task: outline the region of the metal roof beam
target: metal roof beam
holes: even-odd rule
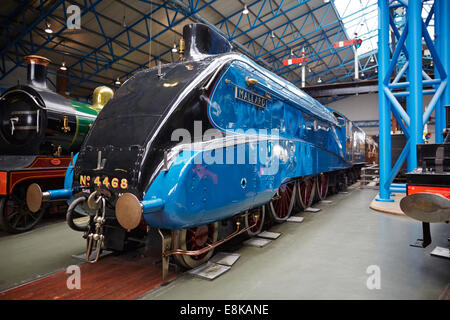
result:
[[[340,28],[344,35],[346,35],[345,29],[342,29],[340,25],[336,25],[325,31],[327,32],[331,31],[335,29]],[[285,54],[283,56],[287,55],[284,53],[286,52],[289,50],[285,48],[283,50],[276,53],[275,56],[279,58],[276,59],[282,59],[284,58],[282,56],[278,56],[279,53],[283,53]],[[348,21],[349,22],[355,21],[356,20],[360,18],[361,17],[355,17]],[[311,33],[303,36],[306,37],[314,34],[314,32]],[[303,40],[299,36],[297,40],[296,38],[296,41],[300,41]],[[336,22],[332,23],[335,24],[336,24]],[[315,31],[319,31],[321,30],[317,30]],[[293,45],[297,45],[299,44],[295,44]],[[323,27],[326,28],[326,27],[327,26]],[[365,35],[364,33],[363,37]],[[288,36],[291,34],[287,35]],[[366,34],[368,34],[367,32]]]
[[[304,40],[303,45],[302,43],[301,47],[306,47],[310,54],[307,56],[308,58],[313,55],[317,54],[317,50],[319,50],[323,47],[323,42],[319,49],[317,49],[317,45],[315,47],[311,45],[310,40],[303,38]],[[299,34],[301,31],[297,26],[293,25],[293,33]],[[326,34],[322,31],[320,35],[321,35],[322,38],[323,36],[324,42],[328,40],[328,38]],[[290,72],[295,75],[299,75],[295,72],[297,68],[288,68],[289,72]],[[318,20],[316,18],[314,14],[312,16],[313,21],[315,21],[317,25],[318,24]],[[304,4],[308,7],[309,11],[311,11],[311,9],[308,4]],[[281,64],[282,60],[277,60],[276,62],[280,64]],[[285,15],[284,16],[289,20],[289,19],[290,18]],[[328,11],[330,7],[327,7],[327,11]],[[323,18],[327,15],[325,14]],[[304,24],[306,22],[306,18],[305,20]],[[293,49],[292,54],[294,51]],[[290,51],[289,54],[291,54]],[[298,65],[299,66],[302,64]]]
[[[350,51],[352,50],[348,50],[352,48],[348,47],[345,47],[337,49],[333,48],[332,44],[331,46],[319,51],[316,55],[311,55],[313,56],[308,57],[308,63],[310,63],[321,60],[325,58],[330,56],[334,56],[344,52],[345,51],[349,51],[346,55],[342,61],[344,61]],[[282,75],[290,71],[292,70],[288,70],[282,71],[283,67],[282,65],[278,70],[279,74]],[[320,40],[316,43],[318,44],[322,43],[322,44],[326,41],[324,40]],[[299,68],[299,66],[295,66],[294,69]],[[320,54],[325,54],[323,53],[328,53],[325,55],[320,56],[322,55]],[[373,37],[367,38],[370,39],[375,36],[371,36]]]
[[[114,24],[122,27],[122,23],[105,15],[101,13],[97,12],[97,15],[101,18]],[[134,34],[144,39],[147,38],[147,35],[140,32],[132,28],[129,31]],[[124,43],[116,39],[111,42],[115,43],[120,46],[127,49],[129,48],[129,44]],[[133,7],[121,1],[117,0],[116,1],[141,14],[141,15],[145,15],[144,14]],[[93,33],[100,36],[104,36],[104,35],[94,30],[83,27],[87,32]],[[70,3],[78,5],[82,10],[84,7],[76,2],[72,0],[68,0]],[[153,40],[157,43],[162,46],[169,48],[170,46],[167,45],[159,41],[155,40]],[[138,50],[136,51],[144,54],[148,54],[148,52],[142,50]],[[153,21],[163,26],[165,26],[158,21],[154,20]],[[136,64],[138,63],[133,63]]]
[[[25,37],[25,36],[32,37],[32,32],[37,26],[41,22],[48,18],[48,16],[61,6],[63,7],[63,11],[65,19],[63,20],[67,21],[67,14],[65,8],[65,4],[64,0],[60,0],[49,9],[44,11],[38,19],[28,26],[24,26],[24,28],[21,33],[8,43],[8,45],[0,51],[0,61],[2,64],[3,70],[0,80],[4,78],[19,66],[17,63],[13,66],[7,70],[5,60],[7,56],[8,52],[13,51],[16,53],[16,57],[19,56],[19,49],[23,49],[23,46],[21,42]],[[51,41],[60,35],[68,27],[64,23],[58,31],[48,35],[48,39],[38,46],[31,48],[31,52],[35,53],[44,47]],[[101,2],[101,0],[90,0],[90,4],[88,7],[81,11],[80,15],[83,16]]]
[[[247,5],[249,11],[251,7],[255,7],[259,3],[263,2],[258,12],[255,16],[255,18],[252,22],[249,14],[245,15],[243,14],[241,9],[235,12],[217,23],[216,22],[216,26],[219,26],[219,29],[222,29],[224,24],[231,18],[235,17],[239,15],[238,22],[236,23],[232,33],[227,29],[228,40],[234,40],[249,32],[255,30],[269,22],[291,11],[296,9],[302,5],[310,1],[311,0],[297,0],[295,4],[292,5],[287,3],[283,0],[275,12],[271,4],[271,0],[259,0]],[[269,3],[271,7],[272,16],[264,21],[261,20],[262,9]],[[250,27],[247,29],[239,33],[236,33],[242,20],[247,15],[247,20]],[[257,24],[258,20],[263,22]]]
[[[274,49],[270,50],[263,54],[254,52],[253,55],[257,58],[263,57],[269,54],[271,54],[276,50],[285,46],[286,46],[292,42],[285,43],[280,47],[281,40],[283,37],[291,35],[295,32],[288,34],[286,33],[290,27],[292,31],[295,26],[294,22],[303,18],[305,18],[300,28],[300,32],[296,32],[298,36],[302,31],[304,27],[307,23],[309,18],[313,15],[314,12],[328,5],[325,3],[314,9],[306,13],[302,14],[297,17],[286,22],[266,32],[265,32],[258,36],[254,37],[254,38],[243,43],[248,49],[253,42],[257,42],[258,39],[264,38],[263,42],[270,36],[272,32],[278,30],[282,30],[282,34],[279,38],[277,43],[273,42]]]
[[[222,31],[205,19],[198,14],[196,13],[192,14],[190,13],[190,9],[181,2],[182,1],[176,0],[170,0],[170,2],[176,6],[180,7],[185,13],[191,15],[191,18],[193,18],[198,21],[207,25],[214,30],[223,35],[227,38],[227,35],[222,32]],[[235,40],[230,40],[231,43],[242,52],[250,56],[251,57],[253,57],[252,53],[240,43]],[[266,62],[265,60],[261,59],[255,59],[255,60],[269,69],[272,69],[271,65]],[[222,16],[218,11],[211,6],[210,8]]]
[[[334,70],[340,68],[344,65],[348,65],[354,63],[353,57],[343,63],[335,66],[329,69],[326,69],[318,73],[308,76],[307,79],[308,79],[322,75],[328,73],[331,69]],[[377,54],[377,50],[375,50],[368,53],[359,56],[359,61],[363,60],[364,59],[370,59],[371,56]],[[373,69],[378,67],[378,65],[372,65],[372,66],[365,68],[364,67],[361,71],[363,72],[367,70]],[[353,73],[350,72],[354,69],[351,69],[348,74],[343,78],[345,78],[353,76]],[[299,81],[294,82],[294,84],[300,83],[299,82]]]
[[[164,27],[162,31],[152,35],[149,32],[148,38],[143,41],[126,52],[119,56],[115,56],[112,60],[96,70],[96,71],[86,76],[85,79],[89,80],[90,79],[97,74],[108,68],[118,61],[122,59],[135,51],[152,40],[176,26],[190,17],[190,15],[186,15],[177,19],[180,14],[176,10],[175,13],[169,24]],[[153,20],[152,15],[157,11],[164,10],[168,16],[168,10],[174,10],[168,6],[166,2],[162,4],[154,4],[157,8],[151,11],[114,36],[109,38],[111,40],[116,39],[125,33],[127,29],[132,28],[138,24],[142,22],[147,23],[147,19]],[[218,0],[211,0],[199,7],[198,3],[191,8],[194,8],[191,14],[195,14],[216,1]],[[81,81],[79,81],[71,87],[72,89],[80,85]],[[95,50],[88,55],[90,56],[95,55],[98,50]],[[72,67],[81,63],[83,59],[76,63],[71,66]],[[107,43],[102,44],[99,48],[105,47]],[[148,27],[146,31],[150,31]]]
[[[287,42],[282,46],[278,45],[280,44],[275,45],[273,49],[263,54],[257,56],[258,58],[266,56],[267,54],[271,54],[275,53],[276,54],[280,52],[279,50],[286,46],[290,45],[304,38],[319,32],[321,32],[334,25],[340,23],[340,19],[338,19],[326,24],[324,22],[325,14],[320,24],[316,26],[316,29],[310,32],[305,34],[297,33],[291,41]],[[305,17],[305,20],[310,18],[313,12],[327,4],[324,4],[319,7],[314,9],[309,12],[298,17],[274,29],[278,29],[284,27],[283,36],[288,36],[292,34],[285,35],[288,29],[289,25],[300,18]],[[359,10],[341,19],[351,17],[360,14],[361,14],[362,10]],[[254,41],[260,37],[265,35],[267,37],[268,33],[262,35],[250,41]],[[355,19],[361,18],[358,15]],[[328,16],[329,11],[325,12]],[[303,25],[300,31],[302,31]],[[370,7],[375,5],[371,5]]]

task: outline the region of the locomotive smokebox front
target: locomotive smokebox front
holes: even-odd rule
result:
[[[82,107],[80,102],[74,107],[70,101],[61,95],[57,94],[49,89],[46,84],[47,70],[50,60],[44,57],[32,55],[26,57],[27,67],[27,85],[17,85],[7,90],[0,98],[0,153],[12,155],[41,154],[51,154],[60,155],[67,154],[78,149],[84,135],[88,129],[83,127],[94,121],[98,111]]]
[[[0,101],[0,106],[1,124],[0,131],[3,139],[1,147],[2,153],[7,153],[12,151],[15,153],[29,152],[28,148],[34,149],[39,146],[41,140],[44,134],[46,117],[45,114],[45,104],[41,97],[30,86],[42,89],[46,89],[46,81],[47,67],[51,60],[38,56],[26,56],[27,66],[27,78],[29,86],[17,86],[7,91],[2,97]]]

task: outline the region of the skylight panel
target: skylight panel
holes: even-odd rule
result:
[[[378,35],[378,15],[377,0],[335,0],[334,4],[344,26],[345,31],[348,38],[351,39],[355,38],[355,33],[357,33],[357,37],[363,40],[361,47],[357,50],[360,55],[377,49]]]

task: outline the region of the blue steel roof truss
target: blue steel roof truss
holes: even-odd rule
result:
[[[140,69],[148,67],[151,62],[164,59],[171,55],[171,61],[175,59],[171,51],[170,45],[164,50],[144,62],[126,60],[128,55],[136,51],[142,51],[144,45],[170,31],[176,26],[189,19],[196,20],[200,12],[214,4],[218,0],[175,0],[160,2],[144,0],[138,1],[151,5],[153,9],[128,25],[115,35],[108,36],[103,22],[105,18],[96,8],[103,0],[84,0],[78,4],[82,7],[81,16],[92,13],[100,30],[97,34],[103,36],[103,43],[93,49],[75,48],[57,40],[66,29],[67,11],[68,4],[76,4],[74,0],[59,0],[49,7],[45,7],[46,1],[40,0],[39,15],[32,23],[26,24],[25,13],[37,10],[28,5],[30,1],[24,0],[12,12],[11,18],[19,12],[23,15],[22,24],[12,24],[7,17],[2,23],[7,35],[16,34],[0,52],[0,80],[20,66],[24,66],[23,56],[50,49],[54,52],[63,55],[69,51],[75,62],[69,65],[69,91],[86,84],[99,85],[113,80],[102,78],[102,72],[109,70],[117,71],[119,79],[124,80]],[[323,3],[313,8],[309,7],[313,0],[300,0],[294,1],[256,0],[246,5],[251,14],[244,15],[241,8],[224,17],[213,25],[235,44],[240,41],[237,49],[281,76],[294,78],[294,83],[299,84],[299,65],[284,67],[280,62],[290,56],[291,50],[297,55],[304,46],[307,53],[308,65],[312,72],[307,77],[307,82],[312,84],[317,77],[329,74],[328,83],[347,79],[352,77],[353,52],[351,48],[333,49],[334,42],[348,39],[342,21],[337,12],[333,2]],[[360,56],[360,72],[377,69],[377,58],[374,63],[368,63],[371,54]],[[37,31],[37,25],[50,21],[57,31],[52,34],[44,34]],[[168,22],[154,20],[152,15],[158,12],[164,12]],[[156,23],[163,29],[153,35],[150,29],[150,22]],[[346,17],[357,19],[364,13],[357,11]],[[118,53],[114,45],[128,49],[123,53]],[[313,31],[305,32],[305,27],[308,23],[313,26]],[[145,23],[145,32],[136,28],[140,23]],[[267,24],[280,21],[275,27],[269,28]],[[282,35],[273,39],[271,32],[276,32]],[[59,17],[55,14],[56,10],[63,11],[63,16]],[[12,61],[14,65],[7,67],[6,60]],[[299,11],[299,7],[308,8],[307,12]],[[318,71],[313,71],[319,64],[323,65]],[[261,32],[257,36],[249,37],[257,31]]]

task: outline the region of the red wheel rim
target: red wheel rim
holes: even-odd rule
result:
[[[319,195],[320,199],[324,199],[326,196],[328,188],[328,176],[325,174],[320,174],[318,180],[318,185]]]
[[[193,250],[191,251],[198,250],[204,248],[208,244],[213,243],[214,231],[215,233],[214,223],[209,225],[205,225],[192,228],[188,229],[186,233],[186,244],[187,250]],[[195,260],[199,260],[203,258],[207,253],[195,256],[190,256]]]
[[[310,205],[310,201],[311,201],[314,184],[313,183],[313,179],[309,178],[305,179],[300,183],[300,193],[302,204],[306,207],[308,207]]]
[[[275,216],[279,219],[284,219],[289,216],[292,209],[292,201],[294,194],[295,182],[292,182],[281,185],[278,191],[279,198],[273,201],[273,207]]]
[[[250,228],[250,231],[254,233],[255,233],[260,229],[261,225],[263,222],[263,207],[258,207],[260,208],[253,209],[248,215],[248,226],[255,224],[255,216],[258,215],[258,220],[256,225],[252,228]]]

